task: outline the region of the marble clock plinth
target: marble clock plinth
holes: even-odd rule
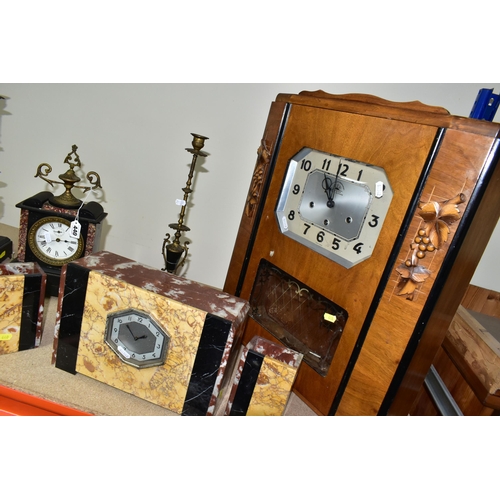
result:
[[[254,337],[242,350],[228,402],[225,411],[225,415],[238,416],[280,416],[284,413],[298,369],[302,361],[303,355],[295,351],[259,337]]]
[[[56,367],[71,373],[80,373],[182,415],[211,415],[216,412],[222,388],[228,383],[225,374],[230,372],[249,309],[247,302],[208,286],[169,274],[108,252],[100,252],[70,263],[62,269],[53,354],[53,362]],[[148,315],[169,337],[167,355],[161,365],[138,368],[127,363],[105,341],[107,318],[129,309],[138,310]]]
[[[0,355],[39,347],[41,339],[46,280],[46,275],[37,263],[11,263],[0,265]]]

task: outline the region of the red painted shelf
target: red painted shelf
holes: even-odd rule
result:
[[[0,385],[0,416],[89,416],[92,414],[81,411],[44,399],[24,393],[20,391],[5,387]]]

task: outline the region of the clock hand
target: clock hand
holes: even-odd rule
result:
[[[148,338],[147,337],[146,335],[139,336],[141,337],[136,337],[132,331],[129,325],[127,323],[126,326],[134,339],[136,341],[140,339]]]
[[[325,192],[327,196],[327,207],[332,208],[333,208],[335,204],[334,200],[335,188],[336,179],[332,189],[332,181],[328,176],[327,178],[326,173],[324,173],[324,179],[322,183],[322,187]]]

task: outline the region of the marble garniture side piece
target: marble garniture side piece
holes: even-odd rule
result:
[[[53,355],[54,366],[70,373],[80,373],[168,409],[181,415],[214,415],[221,400],[219,396],[230,381],[231,366],[235,363],[249,309],[248,302],[206,285],[161,271],[109,252],[99,252],[70,263],[62,269],[56,321]],[[139,368],[123,363],[104,341],[107,315],[130,308],[146,311],[170,336],[169,349],[164,364],[160,366]]]
[[[0,265],[0,355],[31,349],[39,346],[42,338],[42,329],[46,283],[47,276],[37,263],[30,262],[28,263],[12,263]]]
[[[281,416],[284,412],[299,368],[303,358],[303,354],[256,336],[242,350],[224,415],[237,416]]]

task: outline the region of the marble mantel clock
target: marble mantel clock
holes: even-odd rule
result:
[[[91,187],[77,185],[81,179],[75,173],[75,167],[82,167],[76,145],[72,145],[72,150],[63,161],[70,166],[67,171],[59,176],[59,182],[48,178],[48,174],[52,171],[52,167],[46,163],[39,164],[35,177],[39,177],[51,185],[64,184],[65,192],[57,196],[49,191],[44,191],[30,197],[15,206],[21,209],[17,260],[21,262],[37,262],[47,274],[47,290],[50,295],[57,297],[62,266],[78,258],[99,250],[102,222],[107,215],[100,204],[94,201],[86,203],[74,196],[72,189],[82,189],[84,193],[90,189],[101,188],[99,175],[95,172],[90,172],[86,175]]]
[[[98,252],[71,262],[63,267],[54,342],[53,361],[56,367],[69,373],[84,375],[182,415],[214,415],[223,398],[219,397],[230,383],[231,367],[235,362],[249,308],[248,302],[208,286],[148,267],[121,256],[107,252]]]
[[[223,290],[250,301],[250,312],[243,342],[257,336],[280,342],[304,355],[294,386],[294,392],[322,415],[407,415],[500,216],[499,124],[452,116],[446,110],[417,102],[393,103],[368,94],[332,95],[319,91],[304,91],[297,95],[281,94],[272,103]]]

